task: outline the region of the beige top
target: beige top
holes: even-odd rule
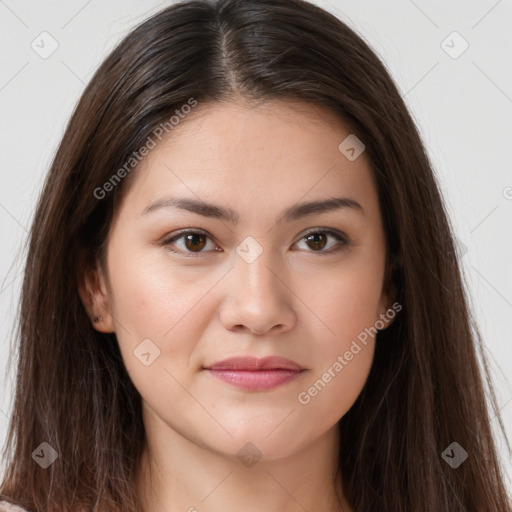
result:
[[[14,505],[13,505],[8,502],[4,500],[0,500],[0,512],[28,512],[27,510],[21,507]]]

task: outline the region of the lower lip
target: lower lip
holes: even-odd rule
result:
[[[219,370],[209,369],[210,374],[218,379],[243,389],[256,391],[273,389],[297,377],[302,372],[292,370],[280,369],[258,370]]]

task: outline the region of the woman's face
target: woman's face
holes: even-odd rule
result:
[[[330,111],[299,102],[273,101],[253,109],[243,103],[200,104],[142,160],[109,233],[105,274],[99,270],[99,287],[92,288],[102,321],[94,325],[101,332],[115,332],[126,368],[142,398],[146,429],[151,433],[179,435],[204,448],[233,457],[252,451],[270,461],[288,456],[334,433],[336,423],[354,403],[368,376],[374,351],[373,328],[381,324],[390,304],[383,289],[385,262],[385,240],[374,180],[364,152],[353,140],[345,127]],[[336,198],[346,199],[314,206]]]

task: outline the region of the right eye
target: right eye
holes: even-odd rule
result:
[[[194,230],[185,230],[167,239],[162,244],[170,249],[172,252],[185,255],[189,255],[195,253],[208,252],[203,250],[208,244],[209,240],[215,251],[219,250],[210,237],[206,232]],[[182,242],[182,246],[177,248],[181,250],[176,250],[171,246],[176,246],[177,241]]]

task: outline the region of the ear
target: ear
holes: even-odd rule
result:
[[[88,266],[82,267],[83,271],[79,277],[78,291],[83,304],[91,320],[93,326],[98,332],[109,333],[115,332],[115,326],[112,314],[110,300],[106,284],[105,276],[100,264],[96,263],[94,267]]]
[[[397,315],[403,306],[394,300],[397,295],[397,290],[392,278],[396,265],[394,261],[392,266],[386,270],[382,293],[379,304],[377,327],[380,332],[388,328],[394,321]],[[384,324],[381,329],[378,326]]]
[[[391,300],[390,293],[383,292],[379,304],[378,317],[375,324],[378,330],[382,331],[388,328],[393,322],[396,317],[398,312],[403,308],[396,301],[393,305]]]

